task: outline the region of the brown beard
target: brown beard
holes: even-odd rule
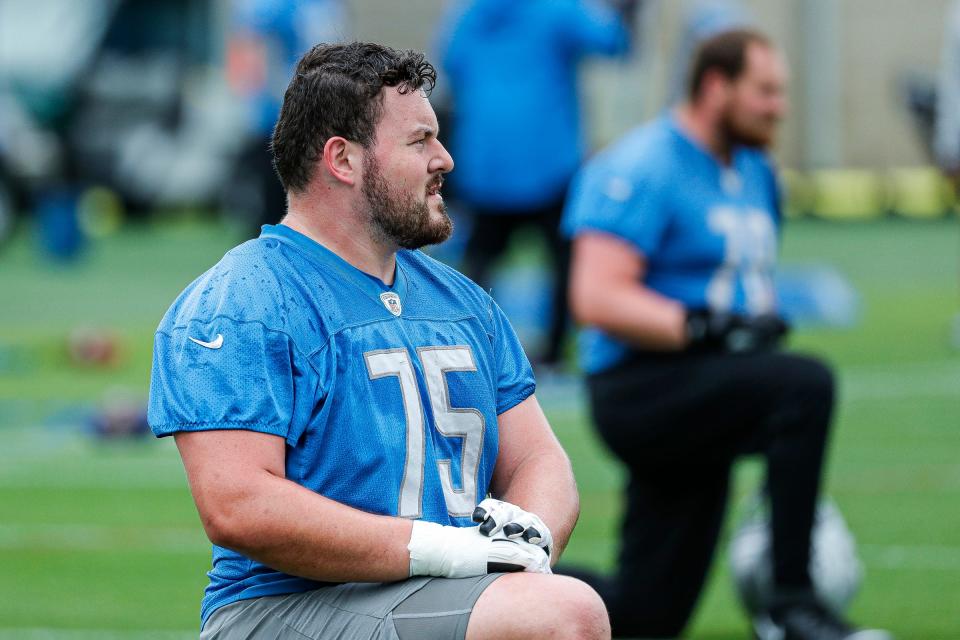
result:
[[[364,157],[364,179],[362,191],[367,203],[370,222],[375,234],[382,240],[394,243],[400,247],[407,249],[417,249],[421,247],[440,243],[449,238],[453,230],[453,222],[447,214],[445,206],[441,201],[440,206],[441,219],[433,221],[427,202],[410,195],[397,193],[387,183],[383,176],[378,162],[370,153]]]
[[[741,126],[733,116],[732,109],[728,109],[724,114],[721,120],[722,131],[725,138],[731,145],[739,145],[761,149],[765,149],[770,146],[773,141],[771,137]]]

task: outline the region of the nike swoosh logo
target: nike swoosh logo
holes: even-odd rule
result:
[[[199,345],[206,348],[213,349],[220,349],[223,344],[223,338],[222,334],[218,334],[214,340],[210,342],[205,342],[192,337],[188,336],[190,340]]]

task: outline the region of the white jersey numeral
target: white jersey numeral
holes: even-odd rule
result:
[[[477,502],[478,472],[485,428],[484,416],[475,408],[452,408],[445,373],[452,371],[477,371],[471,348],[464,346],[449,347],[424,347],[417,350],[422,366],[436,430],[444,437],[462,439],[460,463],[461,475],[460,489],[454,488],[452,460],[446,459],[438,460],[440,479],[449,515],[456,517],[470,516]],[[406,457],[398,507],[398,516],[416,518],[421,517],[425,456],[425,413],[416,381],[416,374],[407,349],[401,348],[366,352],[364,357],[370,378],[375,379],[391,376],[398,377],[406,420]]]
[[[708,212],[707,221],[709,228],[724,238],[724,259],[711,278],[706,288],[706,301],[711,310],[722,312],[731,312],[734,302],[737,279],[741,278],[747,311],[751,314],[767,313],[774,311],[775,299],[774,284],[772,275],[776,256],[776,238],[774,226],[766,213],[756,209],[739,210],[729,206],[714,207]]]

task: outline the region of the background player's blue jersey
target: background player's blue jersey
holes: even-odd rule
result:
[[[280,436],[286,440],[286,478],[332,499],[372,513],[424,519],[446,525],[468,526],[473,508],[487,493],[498,450],[497,416],[534,393],[531,368],[506,318],[486,293],[459,273],[417,251],[399,251],[393,287],[363,273],[317,243],[286,226],[266,226],[261,236],[230,251],[219,263],[189,286],[173,304],[156,333],[148,420],[157,436],[211,429],[247,429]],[[316,589],[318,583],[280,573],[227,549],[215,546],[210,580],[200,613],[204,621],[215,608],[240,599]]]
[[[667,115],[637,129],[592,159],[574,180],[564,218],[564,232],[571,236],[590,230],[612,233],[632,244],[646,258],[644,285],[689,307],[752,315],[775,311],[774,272],[780,216],[780,199],[775,175],[766,154],[754,149],[735,146],[730,165],[725,166],[679,128],[673,116]],[[583,330],[580,347],[582,364],[589,373],[605,370],[625,358],[631,347],[593,327]]]
[[[582,159],[585,143],[577,88],[579,62],[592,55],[626,55],[630,45],[630,32],[618,13],[601,2],[574,0],[472,0],[452,3],[441,24],[439,37],[445,83],[449,82],[455,106],[449,146],[458,168],[449,176],[458,196],[471,205],[506,213],[547,206],[561,197]]]

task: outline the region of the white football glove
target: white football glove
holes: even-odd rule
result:
[[[511,503],[491,498],[486,498],[475,508],[472,519],[480,524],[479,529],[480,533],[492,537],[500,533],[503,537],[513,540],[521,539],[542,548],[549,557],[553,542],[551,532],[540,517]]]
[[[422,520],[414,521],[408,549],[410,553],[410,575],[424,575],[453,578],[476,576],[496,572],[511,572],[522,571],[538,573],[551,573],[548,555],[538,546],[523,541],[488,537],[480,533],[477,526],[462,528],[442,525]]]

